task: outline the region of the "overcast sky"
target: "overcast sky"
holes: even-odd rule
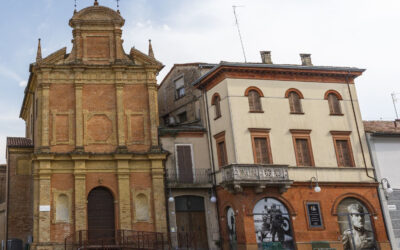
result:
[[[314,65],[358,67],[368,69],[362,76],[356,79],[356,83],[363,120],[381,119],[393,120],[395,116],[391,95],[392,92],[400,92],[400,80],[396,73],[400,66],[400,31],[400,1],[396,0],[221,0],[120,0],[120,11],[126,21],[123,31],[124,47],[127,52],[133,46],[146,53],[148,49],[148,39],[152,39],[155,57],[166,65],[158,78],[159,83],[174,63],[199,62],[216,63],[220,61],[244,61],[233,13],[232,5],[242,5],[237,10],[248,62],[260,62],[259,50],[271,50],[273,63],[300,64],[299,53],[311,53]],[[72,16],[74,7],[74,0],[1,0],[2,16],[0,20],[1,39],[0,44],[0,163],[5,163],[5,137],[10,136],[24,136],[24,122],[18,117],[23,97],[23,93],[29,74],[29,64],[35,60],[38,37],[42,38],[43,57],[65,46],[70,52],[72,35],[68,22]],[[99,0],[100,4],[116,9],[116,0]],[[78,10],[93,4],[93,0],[78,0]]]

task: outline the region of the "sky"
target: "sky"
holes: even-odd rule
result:
[[[261,62],[259,50],[271,50],[273,62],[277,64],[301,64],[299,53],[311,53],[313,65],[334,66],[349,66],[367,69],[363,75],[355,80],[363,120],[394,120],[396,116],[392,100],[391,93],[396,93],[399,100],[396,104],[400,111],[400,82],[397,72],[400,66],[400,34],[399,30],[400,18],[400,1],[395,0],[215,0],[120,0],[120,11],[126,22],[123,28],[124,49],[127,53],[134,46],[147,54],[148,48],[148,39],[152,39],[155,57],[165,65],[158,77],[159,84],[174,63],[200,62],[217,63],[221,61],[243,62],[244,58],[241,47],[232,6],[243,6],[236,8],[246,54],[248,62]],[[44,57],[66,45],[68,53],[71,49],[72,31],[68,24],[74,9],[74,0],[24,0],[12,1],[0,0],[3,11],[0,23],[0,163],[5,163],[5,145],[7,136],[23,137],[25,133],[24,122],[19,116],[25,88],[29,75],[29,64],[35,61],[38,37],[42,39],[42,51]],[[77,10],[93,5],[94,0],[77,0]],[[115,0],[99,0],[99,4],[115,9],[117,5]]]

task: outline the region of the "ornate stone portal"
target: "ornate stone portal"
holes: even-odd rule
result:
[[[121,28],[125,22],[118,12],[97,4],[74,13],[69,23],[73,30],[73,49],[68,55],[65,48],[43,58],[39,49],[36,63],[31,64],[31,73],[21,111],[21,117],[26,121],[27,137],[34,141],[33,166],[32,176],[33,184],[33,225],[32,232],[34,249],[51,249],[61,247],[66,236],[73,234],[81,230],[91,230],[88,226],[87,202],[90,191],[99,186],[104,187],[112,193],[115,206],[115,229],[166,232],[163,160],[167,157],[159,148],[157,134],[158,121],[156,76],[163,66],[159,61],[155,60],[153,50],[147,55],[133,48],[128,55],[124,52]]]

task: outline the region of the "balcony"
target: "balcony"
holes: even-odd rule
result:
[[[233,164],[225,166],[221,170],[221,186],[234,191],[239,192],[243,191],[243,187],[255,187],[257,192],[261,192],[268,186],[273,186],[278,187],[281,193],[285,192],[289,188],[293,181],[289,179],[288,172],[288,165],[272,165],[250,164]]]
[[[176,188],[199,187],[212,187],[211,169],[204,169],[194,168],[196,169],[191,169],[184,171],[178,171],[175,169],[167,169],[167,181],[168,187],[172,188]]]

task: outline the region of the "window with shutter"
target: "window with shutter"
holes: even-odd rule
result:
[[[333,134],[333,138],[336,154],[337,162],[339,167],[353,167],[355,166],[351,146],[350,138],[349,136],[351,132],[347,131],[331,131],[332,136]]]
[[[177,162],[178,178],[180,182],[185,183],[193,183],[193,167],[192,158],[191,151],[192,153],[191,146],[192,145],[176,145]]]
[[[272,164],[272,158],[270,146],[269,135],[269,129],[251,128],[249,128],[250,134],[251,134],[252,146],[253,150],[254,162],[260,164]]]
[[[260,98],[260,94],[255,90],[251,90],[248,92],[248,96],[249,106],[250,112],[255,112],[262,111],[261,101]]]
[[[222,167],[228,164],[227,151],[226,152],[225,137],[225,131],[224,131],[214,135],[214,137],[216,142],[216,146],[218,161],[218,166],[221,167]]]
[[[311,141],[310,136],[311,130],[293,130],[293,129],[289,131],[291,131],[293,138],[295,153],[297,166],[314,166],[314,162],[311,144]]]
[[[300,97],[297,93],[293,91],[294,92],[290,92],[289,97],[288,96],[290,108],[291,113],[295,113],[299,114],[303,113],[301,103]]]
[[[212,103],[211,103],[214,107],[215,113],[215,115],[214,119],[218,119],[217,118],[221,117],[221,113],[220,104],[221,99],[218,93],[215,93],[212,98]]]
[[[342,115],[342,113],[340,103],[341,97],[336,91],[334,92],[330,91],[329,93],[328,91],[325,98],[326,100],[327,98],[331,116],[332,115]]]
[[[176,99],[180,99],[181,98],[185,95],[184,80],[183,76],[179,77],[178,79],[174,80],[176,94],[175,95]]]

